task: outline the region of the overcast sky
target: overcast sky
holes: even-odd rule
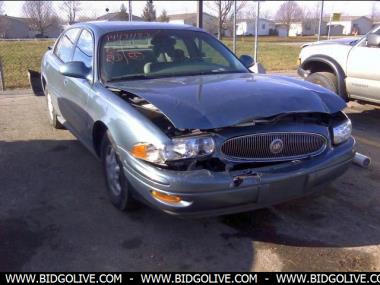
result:
[[[371,14],[372,6],[377,1],[325,1],[324,9],[327,13],[338,12],[348,15],[357,16],[362,16]],[[128,7],[128,1],[81,1],[81,10],[80,15],[95,16],[93,15],[99,16],[105,13],[105,9],[109,8],[110,12],[115,12],[120,10],[121,3],[125,3],[126,7]],[[157,17],[164,8],[169,14],[191,12],[196,12],[197,1],[153,1],[157,11]],[[22,16],[22,5],[24,1],[5,1],[4,9],[6,14],[12,16]],[[283,1],[265,1],[261,3],[261,9],[267,16],[273,16]],[[140,16],[146,1],[133,1],[133,14],[139,16]],[[296,1],[302,6],[306,8],[310,8],[316,5],[318,1]],[[248,3],[246,9],[256,6],[253,1],[247,1]],[[57,11],[61,5],[60,1],[53,1]],[[211,12],[206,3],[205,6],[205,12]],[[380,13],[380,2],[378,5],[377,9]]]

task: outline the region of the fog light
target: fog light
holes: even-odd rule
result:
[[[160,201],[165,203],[176,204],[180,203],[182,200],[180,196],[175,195],[171,195],[156,191],[152,191],[151,193],[154,198]]]

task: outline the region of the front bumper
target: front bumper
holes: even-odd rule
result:
[[[138,160],[129,155],[125,150],[119,148],[119,153],[123,161],[125,174],[136,192],[138,198],[152,206],[172,214],[199,216],[205,216],[220,215],[246,211],[269,206],[307,195],[319,190],[327,183],[344,173],[349,166],[355,154],[355,140],[351,137],[348,141],[314,158],[297,162],[284,163],[271,166],[238,171],[222,172],[214,172],[207,170],[177,171],[162,169]],[[151,194],[152,190],[168,194],[179,195],[186,203],[176,205],[164,203],[155,199]],[[234,183],[238,178],[241,183]]]

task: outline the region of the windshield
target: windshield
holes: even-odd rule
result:
[[[203,32],[176,30],[171,30],[144,30],[113,32],[105,35],[102,40],[100,52],[100,65],[101,77],[103,81],[115,81],[119,80],[153,78],[175,76],[205,74],[228,73],[245,73],[249,72],[237,58],[223,45],[213,37]]]

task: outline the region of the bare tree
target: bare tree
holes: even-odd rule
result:
[[[303,19],[303,11],[302,9],[296,1],[285,1],[280,7],[277,12],[276,15],[276,19],[282,23],[283,24],[285,24],[289,26],[292,22]]]
[[[231,17],[231,12],[233,12],[233,3],[236,2],[232,0],[224,1],[220,0],[217,0],[213,1],[207,1],[206,4],[207,7],[214,12],[214,14],[218,15],[218,36],[220,40],[224,31],[228,25],[228,22]],[[247,1],[238,1],[237,6],[237,13],[244,7]]]
[[[380,11],[378,9],[377,4],[378,4],[377,2],[373,2],[371,7],[371,11],[370,18],[372,21],[373,22],[377,20],[380,16]]]
[[[314,5],[304,10],[303,14],[301,15],[306,24],[306,26],[309,26],[312,30],[313,33],[316,34],[318,33],[319,22],[321,6],[321,2],[319,1],[317,1]]]
[[[0,1],[0,14],[1,16],[4,12],[3,8],[4,2],[5,1]]]
[[[68,20],[68,23],[71,24],[75,22],[77,18],[77,14],[80,10],[81,9],[80,6],[81,5],[80,1],[64,1],[62,5],[62,8],[66,15]]]
[[[52,1],[25,1],[22,8],[24,15],[30,18],[30,22],[31,28],[37,31],[42,36],[46,30],[51,24],[51,20],[53,15],[52,6]]]

